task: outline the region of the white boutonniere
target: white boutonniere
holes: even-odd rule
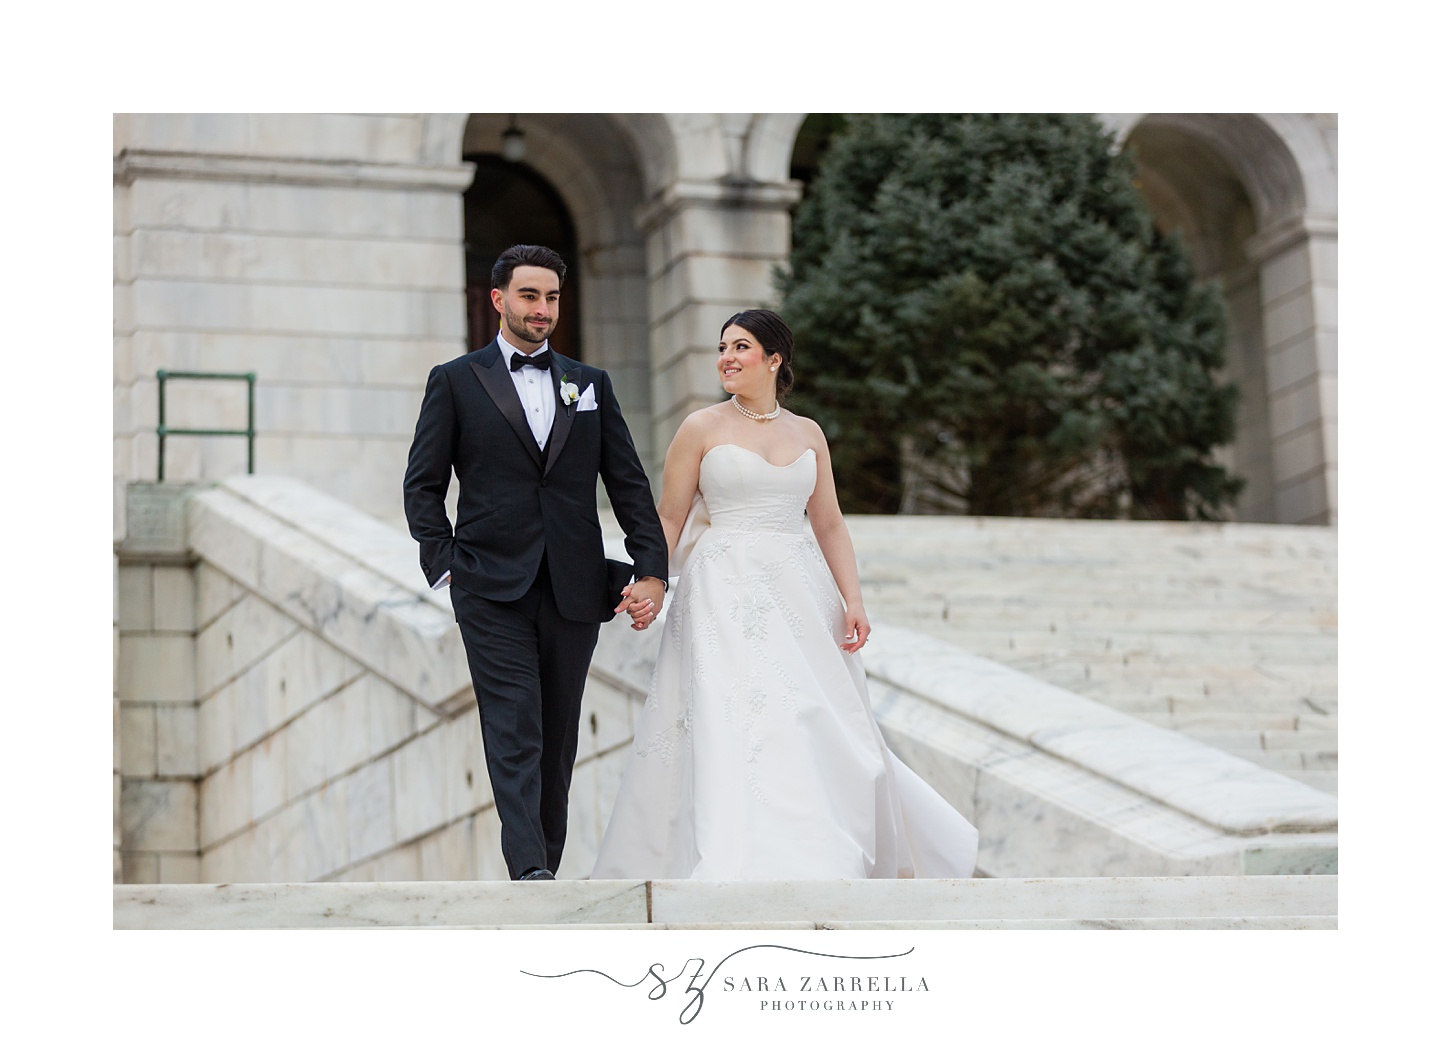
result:
[[[580,398],[580,388],[575,384],[566,380],[562,380],[560,387],[560,396],[563,402],[567,406],[572,404]]]

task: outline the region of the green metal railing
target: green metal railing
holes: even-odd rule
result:
[[[252,372],[238,374],[172,371],[158,369],[157,376],[159,387],[158,426],[158,483],[164,482],[164,466],[166,439],[171,435],[214,436],[242,436],[247,438],[247,474],[254,474],[255,410],[255,396],[256,374]],[[166,424],[166,384],[169,379],[208,380],[238,380],[247,382],[247,427],[242,429],[168,428]]]

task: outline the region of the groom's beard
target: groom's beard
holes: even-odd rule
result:
[[[516,337],[525,342],[533,344],[543,344],[557,323],[552,323],[542,332],[535,329],[528,324],[527,318],[512,311],[506,301],[503,313],[505,323],[510,332]]]

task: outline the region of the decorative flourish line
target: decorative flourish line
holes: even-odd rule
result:
[[[633,983],[621,982],[605,972],[593,969],[584,968],[558,974],[547,974],[525,971],[520,971],[525,975],[543,979],[553,979],[562,978],[582,973],[593,973],[606,978],[615,984],[625,988],[632,988],[637,987],[653,976],[659,984],[655,988],[662,988],[666,983],[675,981],[685,973],[685,968],[677,975],[668,979],[661,978],[657,971],[664,971],[664,964],[655,963],[651,965],[645,976]],[[649,998],[657,999],[652,988],[652,993]]]
[[[679,973],[669,978],[663,977],[664,963],[652,963],[644,976],[634,983],[623,982],[602,971],[584,968],[558,974],[545,974],[521,970],[522,974],[543,979],[558,979],[582,973],[597,974],[617,985],[628,989],[637,987],[652,979],[656,982],[647,995],[650,1000],[660,1000],[668,994],[668,985],[691,973],[691,978],[684,991],[689,998],[678,1019],[682,1025],[691,1024],[703,1007],[706,988],[723,965],[735,956],[754,949],[773,949],[828,958],[856,960],[874,960],[895,958],[908,955],[916,950],[914,946],[903,952],[871,956],[847,955],[817,952],[771,943],[762,943],[741,948],[722,958],[700,984],[696,984],[705,966],[704,959],[697,957],[688,958]],[[691,964],[698,964],[692,972]]]

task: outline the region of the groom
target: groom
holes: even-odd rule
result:
[[[563,852],[582,695],[600,624],[628,611],[638,630],[650,625],[662,603],[668,552],[651,491],[606,372],[550,352],[547,339],[558,320],[558,302],[566,268],[558,253],[541,246],[513,246],[500,255],[492,270],[492,303],[503,319],[496,341],[435,368],[429,376],[404,479],[404,509],[428,583],[436,589],[448,584],[479,707],[486,761],[502,828],[503,853],[512,879],[553,879]],[[622,598],[631,568],[605,559],[596,503],[596,478],[602,479],[638,579]],[[444,506],[451,473],[458,475],[457,526],[451,525]]]

